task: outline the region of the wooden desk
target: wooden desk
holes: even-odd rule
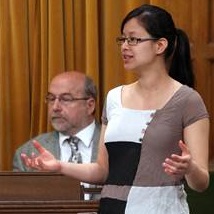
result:
[[[65,213],[74,214],[96,214],[98,209],[99,204],[98,201],[63,201],[59,200],[61,201],[4,201],[0,201],[0,213],[3,214],[38,214],[42,213],[57,214],[61,213],[61,214]]]
[[[29,173],[5,172],[0,172],[0,201],[19,201],[26,200],[30,201],[41,200],[39,201],[48,200],[80,200],[81,196],[81,191],[80,182],[76,180],[58,173],[33,172]]]
[[[83,194],[81,186],[79,181],[63,175],[58,173],[33,172],[29,173],[9,172],[0,172],[0,213],[5,214],[11,213],[15,213],[19,214],[24,213],[30,214],[49,213],[53,214],[58,213],[96,213],[98,209],[99,203],[98,201],[86,201],[82,200]]]

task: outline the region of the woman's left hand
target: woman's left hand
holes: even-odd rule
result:
[[[176,178],[183,178],[186,173],[187,175],[190,169],[191,161],[191,155],[189,150],[186,144],[181,140],[179,142],[179,147],[181,148],[182,154],[180,155],[172,154],[171,157],[165,159],[164,163],[163,161],[163,166],[164,170],[168,175],[173,176]]]

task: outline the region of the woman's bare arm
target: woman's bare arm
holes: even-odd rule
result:
[[[39,142],[35,141],[33,142],[36,149],[38,150],[39,154],[40,155],[36,156],[33,153],[30,157],[25,154],[21,154],[23,160],[26,166],[43,171],[50,171],[59,172],[77,179],[83,182],[90,183],[102,183],[106,180],[108,173],[108,156],[105,145],[104,144],[104,135],[106,127],[107,126],[103,125],[102,126],[100,137],[98,156],[97,162],[95,163],[87,163],[79,164],[64,162],[58,160],[48,151],[39,144]]]
[[[184,131],[184,139],[185,143],[180,140],[179,145],[182,151],[182,155],[181,156],[174,154],[171,155],[171,157],[167,158],[163,164],[164,169],[167,174],[174,176],[181,177],[185,176],[187,182],[190,188],[199,192],[204,191],[208,187],[209,183],[208,160],[208,154],[209,132],[209,119],[202,119],[185,128]]]

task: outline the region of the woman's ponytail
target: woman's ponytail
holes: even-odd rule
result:
[[[171,61],[170,69],[169,70],[169,74],[170,76],[183,84],[187,85],[193,88],[194,88],[194,82],[195,80],[192,65],[192,63],[190,51],[190,45],[188,37],[184,31],[180,29],[177,29],[176,32],[177,36],[176,39],[175,48]]]

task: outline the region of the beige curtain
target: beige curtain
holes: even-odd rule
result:
[[[100,118],[104,98],[108,90],[114,86],[132,81],[134,77],[129,72],[124,72],[120,56],[119,50],[115,42],[115,38],[119,33],[120,23],[125,14],[131,9],[141,4],[150,1],[134,0],[0,0],[0,170],[11,170],[12,158],[16,148],[32,137],[51,129],[47,119],[47,108],[44,102],[44,99],[50,79],[57,73],[75,69],[88,74],[93,78],[97,85],[99,90],[99,98],[97,108],[97,119]]]

